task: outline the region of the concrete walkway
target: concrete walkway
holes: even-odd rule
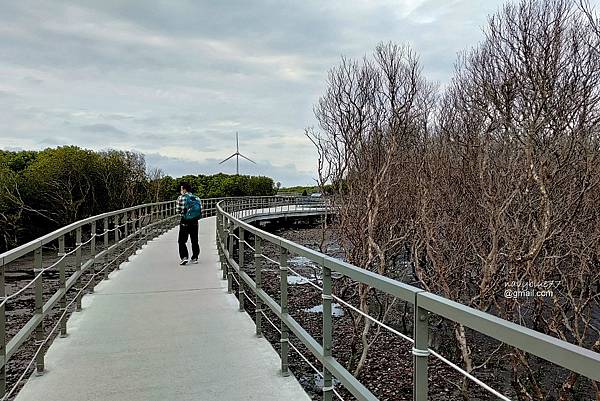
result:
[[[293,376],[283,378],[279,372],[280,361],[277,354],[265,339],[255,337],[254,323],[247,314],[238,312],[237,298],[226,293],[226,281],[221,280],[215,241],[215,217],[200,221],[200,243],[202,250],[199,264],[179,267],[176,248],[177,228],[152,241],[141,251],[97,287],[95,294],[84,297],[84,312],[73,314],[68,323],[69,337],[57,338],[47,353],[46,362],[47,372],[41,377],[32,376],[16,399],[20,401],[155,401],[202,400],[211,401],[262,400],[310,400]]]

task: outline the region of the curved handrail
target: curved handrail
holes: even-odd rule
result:
[[[287,312],[287,289],[279,304],[263,291],[260,284],[251,279],[243,270],[243,260],[235,261],[232,253],[235,240],[238,246],[251,246],[244,240],[243,233],[250,232],[261,241],[265,240],[280,247],[281,256],[290,252],[304,257],[321,267],[324,280],[333,270],[414,305],[416,323],[412,340],[415,379],[414,400],[427,400],[427,357],[432,355],[475,382],[494,395],[505,400],[509,399],[428,347],[428,335],[427,314],[432,313],[461,324],[502,342],[530,353],[596,381],[600,381],[600,354],[590,350],[547,335],[420,289],[336,259],[257,228],[246,221],[255,213],[266,213],[262,202],[224,200],[217,203],[217,234],[219,251],[222,257],[223,268],[227,268],[227,278],[231,281],[233,271],[242,279],[241,284],[247,286],[282,321],[325,367],[324,373],[332,374],[359,400],[376,400],[375,396],[359,382],[329,354],[325,352],[326,344],[319,345]],[[323,285],[323,311],[332,299],[341,300],[330,292],[331,282],[328,291]],[[287,273],[290,269],[281,263],[268,258],[270,262],[280,265],[281,276],[287,284]],[[331,330],[330,318],[324,313],[323,335]],[[260,259],[265,256],[255,250],[255,265],[260,269]],[[241,291],[240,300],[242,306],[245,293]],[[332,390],[331,386],[325,386],[323,392]],[[257,320],[257,331],[260,324]],[[238,257],[244,252],[238,252]]]
[[[102,274],[106,278],[109,272],[107,269],[129,250],[145,242],[151,237],[158,235],[174,225],[175,211],[175,201],[165,201],[134,206],[89,217],[70,224],[18,247],[0,254],[0,398],[4,400],[15,391],[17,385],[13,386],[10,392],[6,393],[6,365],[11,358],[30,337],[35,337],[37,352],[19,379],[20,382],[34,362],[38,372],[42,372],[44,368],[45,345],[59,326],[62,335],[66,335],[67,293],[75,286],[76,294],[69,304],[77,303],[77,310],[81,310],[81,297],[91,284],[94,278]],[[6,333],[6,303],[31,289],[35,291],[35,308],[31,317],[7,343]],[[12,294],[6,294],[5,279],[5,270],[8,263],[30,253],[34,255],[33,262],[34,278]],[[54,268],[59,271],[59,287],[48,299],[44,300],[43,273]],[[48,266],[43,267],[42,250],[44,245],[58,240],[58,259]],[[49,335],[45,335],[43,327],[45,317],[50,314],[55,306],[60,303],[61,316]],[[66,256],[74,255],[75,270],[68,278],[66,274]],[[75,247],[67,253],[65,250],[65,236],[75,232]],[[122,247],[126,241],[131,241],[131,244],[109,263],[108,258],[116,251]],[[89,226],[90,239],[82,242],[82,231],[85,226]],[[82,249],[85,245],[90,249],[90,255],[86,261],[82,262]],[[96,249],[96,241],[97,237],[103,237],[104,247],[99,253]],[[91,270],[91,277],[87,283],[83,284],[83,274]],[[98,221],[103,222],[104,226],[101,234],[96,231]],[[110,219],[114,228],[108,228]],[[98,262],[105,257],[105,263]],[[111,236],[114,241],[110,246]]]
[[[175,225],[179,216],[176,212],[175,200],[144,204],[108,212],[82,219],[0,254],[0,399],[4,400],[17,389],[15,384],[9,392],[5,394],[6,372],[6,364],[27,340],[35,335],[37,349],[34,356],[20,376],[19,381],[23,379],[34,362],[39,373],[44,367],[45,346],[59,326],[61,334],[66,334],[66,319],[68,306],[77,303],[77,310],[81,309],[81,297],[97,276],[107,277],[109,272],[108,268],[129,251]],[[6,303],[28,290],[35,290],[35,309],[33,315],[7,343],[6,334]],[[33,252],[34,278],[12,294],[6,294],[4,270],[9,263]],[[59,289],[46,301],[43,296],[43,287],[44,273],[53,269],[59,270]],[[42,257],[42,246],[58,240],[58,259],[44,268]],[[44,318],[60,303],[61,316],[48,336],[44,337],[43,326]],[[203,217],[214,216],[216,212],[216,204],[225,198],[206,198],[201,200]],[[235,198],[237,202],[243,202],[251,198],[256,201],[285,203],[289,197],[270,196]],[[66,257],[74,255],[75,272],[66,278]],[[65,236],[71,233],[75,233],[75,247],[65,253]],[[67,293],[75,287],[76,293],[73,299],[67,304]],[[99,252],[95,245],[98,238],[103,239],[103,249]],[[86,261],[82,260],[83,246],[90,251]],[[83,242],[82,237],[84,227],[90,238]],[[100,233],[96,232],[98,222],[104,223]],[[89,273],[86,284],[82,281],[84,273]],[[119,255],[108,261],[119,249],[123,250]],[[131,245],[123,245],[129,241]]]
[[[73,231],[78,228],[91,223],[91,222],[101,220],[105,218],[113,217],[117,215],[143,209],[143,208],[174,204],[174,201],[165,201],[161,202],[143,204],[118,210],[104,213],[86,218],[72,223],[17,247],[8,250],[0,255],[0,265],[7,264],[20,257],[35,250],[39,245],[44,245],[57,239],[61,236]]]

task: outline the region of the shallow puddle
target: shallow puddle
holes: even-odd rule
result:
[[[304,278],[293,275],[289,275],[287,280],[289,285],[298,285],[307,284],[307,280],[304,279]]]
[[[344,311],[340,304],[334,303],[332,303],[332,316],[337,317],[343,316],[344,315]],[[321,304],[315,306],[311,308],[307,308],[303,309],[304,312],[311,313],[322,313],[323,311],[323,305]]]
[[[295,256],[293,257],[292,257],[288,260],[288,264],[295,266],[297,266],[316,267],[315,263],[313,262],[309,259],[303,256]]]
[[[301,376],[299,380],[301,384],[311,392],[317,395],[321,394],[322,388],[324,385],[324,380],[319,374],[315,373],[306,373]],[[333,382],[334,386],[340,383],[337,379],[333,378]]]

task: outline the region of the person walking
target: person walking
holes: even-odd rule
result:
[[[198,240],[198,221],[201,216],[201,203],[199,198],[193,194],[190,184],[183,181],[180,185],[180,195],[177,200],[176,210],[181,216],[178,239],[178,244],[180,260],[180,265],[185,265],[189,262],[187,245],[188,237],[190,238],[192,250],[191,263],[197,264],[200,251]]]

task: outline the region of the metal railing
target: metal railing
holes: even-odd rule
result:
[[[76,311],[81,311],[81,300],[84,293],[89,288],[93,293],[93,283],[97,276],[105,280],[113,267],[119,269],[117,261],[128,252],[132,253],[151,238],[160,235],[176,223],[175,201],[168,201],[141,205],[106,213],[80,220],[23,245],[0,254],[0,396],[2,401],[13,395],[18,386],[35,362],[36,374],[42,374],[44,370],[44,358],[52,336],[60,329],[60,336],[67,336],[67,312],[72,305],[76,304]],[[33,315],[7,343],[6,304],[32,287],[35,294],[35,301]],[[13,294],[6,294],[5,269],[8,264],[33,253],[33,266],[34,278]],[[9,361],[32,335],[34,337],[36,350],[33,357],[9,392],[6,391],[6,368]],[[44,302],[44,273],[58,269],[59,277],[59,289]],[[44,318],[50,314],[58,303],[60,317],[48,334],[45,333]],[[58,259],[45,268],[43,265],[44,247],[56,245]],[[66,259],[69,255],[74,257],[75,271],[66,278]],[[65,247],[66,239],[74,238],[74,247],[67,253]],[[76,292],[69,303],[67,294],[73,287]],[[84,243],[82,237],[84,230],[89,233],[89,237]],[[84,250],[89,252],[89,257],[84,261],[82,257]],[[99,245],[97,239],[102,240],[103,250],[98,252]],[[89,275],[84,283],[84,274]],[[127,242],[128,247],[122,250]]]
[[[318,373],[324,378],[322,390],[324,401],[331,401],[334,394],[341,399],[333,385],[333,376],[357,399],[373,401],[378,399],[332,356],[332,303],[334,299],[412,344],[413,368],[413,400],[424,401],[428,399],[428,361],[430,356],[437,358],[501,400],[511,400],[429,347],[429,314],[434,314],[463,325],[501,342],[520,349],[595,381],[600,381],[600,354],[502,319],[420,289],[333,258],[262,230],[247,223],[259,215],[291,215],[311,210],[315,213],[328,213],[328,205],[303,197],[297,197],[284,200],[269,198],[250,198],[226,200],[217,203],[216,225],[218,249],[223,278],[228,280],[228,289],[231,293],[233,280],[239,285],[239,306],[241,311],[245,311],[244,300],[248,299],[255,307],[255,322],[257,336],[262,334],[262,319],[266,318],[280,335],[281,370],[284,376],[288,374],[288,356],[290,344],[313,369],[318,370],[289,340],[289,333],[293,334],[323,366],[323,371]],[[378,290],[412,304],[414,309],[412,337],[405,335],[359,310],[334,294],[332,290],[332,272],[336,272]],[[323,319],[322,324],[323,337],[320,344],[288,313],[288,272],[304,279],[322,292]],[[288,266],[289,253],[305,257],[322,269],[322,287],[317,285]],[[263,290],[262,272],[265,261],[279,266],[280,286],[280,298],[277,302]],[[254,250],[254,280],[245,272],[244,247]],[[262,252],[266,241],[278,248],[279,260],[270,259]],[[268,308],[280,321],[279,329],[266,315],[263,308]],[[255,237],[253,246],[246,241],[246,233],[250,233]],[[234,246],[238,249],[238,259],[234,259]],[[254,299],[247,295],[247,289],[253,293]]]
[[[315,211],[315,208],[323,208],[328,207],[328,201],[318,198],[312,198],[308,196],[302,196],[277,195],[273,196],[252,196],[202,199],[203,217],[216,216],[218,211],[217,204],[223,200],[227,200],[229,206],[238,213],[243,218],[250,217],[271,216],[275,213],[285,213],[285,214]]]
[[[69,308],[75,303],[77,312],[81,311],[81,299],[85,291],[93,292],[95,278],[107,279],[111,269],[119,268],[117,261],[127,253],[134,253],[137,248],[179,223],[175,200],[141,205],[93,216],[76,222],[15,248],[0,254],[0,401],[7,399],[12,396],[34,363],[37,375],[44,372],[44,357],[53,336],[59,329],[61,337],[67,335],[67,321]],[[35,294],[35,302],[32,316],[8,342],[6,304],[18,298],[31,288]],[[12,294],[7,294],[5,269],[11,263],[32,254],[34,278]],[[34,356],[8,393],[6,383],[7,365],[10,360],[33,335],[36,346]],[[58,289],[48,299],[44,300],[44,274],[51,271],[58,271],[59,277]],[[202,199],[202,217],[216,216],[217,211],[217,203],[227,198]],[[291,203],[290,197],[253,197],[255,203],[259,202],[282,205]],[[49,330],[49,334],[45,334],[44,319],[59,305],[59,321]],[[44,268],[43,263],[48,251],[43,248],[54,245],[53,254],[59,258]],[[69,256],[74,257],[75,271],[66,278],[66,263]],[[67,239],[74,239],[73,249],[66,251]],[[75,294],[69,302],[67,295],[71,289],[75,289]],[[234,200],[240,204],[251,198],[239,197]],[[83,240],[84,232],[89,233],[89,238]],[[84,261],[84,250],[89,255]],[[100,244],[104,248],[99,251]]]

